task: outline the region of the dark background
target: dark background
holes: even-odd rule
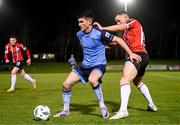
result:
[[[2,5],[0,5],[0,59],[3,60],[4,51],[4,47],[7,42],[10,35],[13,34],[17,35],[18,39],[24,42],[26,46],[31,50],[31,54],[38,53],[55,53],[58,57],[58,61],[64,61],[68,59],[71,53],[74,53],[77,60],[82,60],[82,55],[81,48],[76,37],[76,33],[79,29],[76,16],[78,13],[84,10],[89,9],[93,11],[95,15],[95,20],[100,22],[104,26],[108,25],[115,24],[114,19],[115,14],[120,10],[124,9],[123,3],[118,3],[118,0],[61,0],[57,1],[53,0],[49,1],[47,0],[2,0]],[[130,4],[128,4],[128,12],[130,16],[137,19],[141,22],[144,29],[146,40],[146,47],[149,53],[151,59],[180,59],[180,50],[179,52],[180,44],[179,42],[180,40],[179,36],[180,32],[180,15],[178,12],[179,6],[177,1],[163,0],[135,0]],[[124,56],[124,52],[116,47],[108,51],[107,49],[108,59],[122,59]]]

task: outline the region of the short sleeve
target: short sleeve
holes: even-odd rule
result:
[[[102,31],[101,34],[101,40],[104,41],[108,41],[109,43],[112,42],[114,35],[113,35],[110,33],[106,31]]]

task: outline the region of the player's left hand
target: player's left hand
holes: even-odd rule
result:
[[[132,52],[129,56],[130,60],[133,61],[133,59],[139,62],[143,59],[137,54],[133,53]]]
[[[27,65],[30,65],[31,63],[31,59],[29,59],[26,61]]]

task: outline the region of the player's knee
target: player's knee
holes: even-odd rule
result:
[[[20,73],[20,74],[23,78],[25,75],[25,73]]]
[[[16,73],[12,71],[11,70],[11,75],[16,75]]]
[[[62,86],[64,91],[65,90],[69,90],[71,88],[69,83],[65,81],[65,83],[64,81]]]
[[[93,84],[96,84],[97,82],[97,80],[90,78],[89,77],[88,81]]]

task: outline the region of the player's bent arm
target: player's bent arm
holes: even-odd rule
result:
[[[130,49],[124,41],[124,40],[116,36],[114,36],[112,40],[113,42],[117,42],[128,54],[129,56],[132,52]]]
[[[26,62],[28,66],[29,65],[31,64],[31,58],[29,49],[25,47],[25,51],[28,58]]]
[[[23,44],[21,42],[20,46],[25,52],[28,58],[28,60],[31,60],[30,52],[28,48]]]
[[[5,53],[4,56],[5,62],[8,63],[9,63],[8,54],[9,53]]]
[[[4,58],[6,63],[9,63],[10,62],[8,58],[9,50],[8,52],[8,47],[6,45],[5,49]]]
[[[127,29],[129,27],[125,24],[121,24],[117,25],[119,24],[110,26],[102,27],[102,30],[111,31],[111,32],[115,32]]]
[[[25,48],[27,49],[25,51],[27,56],[30,61],[31,59],[30,53],[29,49]]]
[[[136,59],[134,60],[141,61],[141,57],[138,55],[132,52],[123,39],[120,38],[116,36],[114,36],[112,40],[113,41],[117,42],[128,54],[131,60]]]

